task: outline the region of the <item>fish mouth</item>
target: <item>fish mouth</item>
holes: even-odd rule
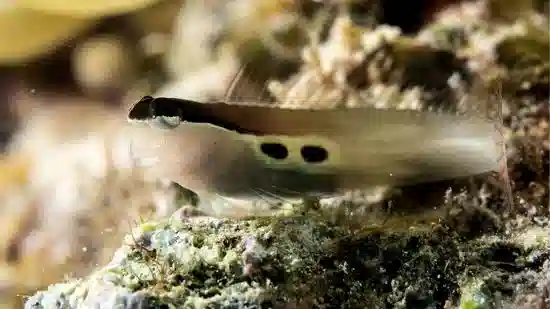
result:
[[[133,106],[130,110],[127,117],[129,121],[144,121],[151,118],[152,117],[151,112],[151,104],[154,100],[155,99],[151,96],[145,96],[137,102]]]

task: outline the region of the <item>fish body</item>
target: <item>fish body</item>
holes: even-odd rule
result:
[[[367,107],[336,109],[288,109],[256,104],[203,103],[180,99],[145,97],[132,108],[127,118],[135,124],[132,142],[132,151],[142,166],[154,172],[155,176],[169,179],[204,196],[238,200],[262,199],[266,201],[288,200],[309,196],[322,196],[336,194],[347,190],[367,188],[379,185],[408,185],[462,177],[498,170],[500,151],[497,141],[498,133],[494,124],[478,118],[407,110],[384,110]]]

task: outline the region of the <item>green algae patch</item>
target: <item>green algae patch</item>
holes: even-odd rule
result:
[[[492,298],[489,291],[487,287],[483,281],[478,279],[473,281],[464,283],[461,294],[459,309],[489,309],[493,307]]]

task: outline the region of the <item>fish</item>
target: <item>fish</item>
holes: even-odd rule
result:
[[[130,109],[127,119],[132,125],[131,151],[137,165],[151,172],[157,177],[170,180],[196,193],[199,197],[199,208],[211,214],[223,216],[226,211],[255,216],[254,210],[261,202],[275,208],[282,203],[291,203],[306,197],[323,198],[351,190],[364,189],[382,185],[405,186],[471,176],[499,170],[501,149],[498,145],[499,132],[493,123],[478,117],[413,110],[381,109],[367,106],[330,109],[283,108],[275,105],[259,103],[202,102],[177,98],[145,96]],[[260,215],[268,211],[260,207]]]

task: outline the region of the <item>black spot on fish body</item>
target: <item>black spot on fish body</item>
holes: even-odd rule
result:
[[[287,147],[280,143],[262,143],[260,146],[261,151],[265,154],[274,159],[278,160],[282,160],[287,158],[289,154]]]
[[[319,163],[323,162],[327,160],[329,156],[329,154],[327,150],[321,146],[306,145],[302,147],[300,151],[301,155],[305,162],[310,163]]]

